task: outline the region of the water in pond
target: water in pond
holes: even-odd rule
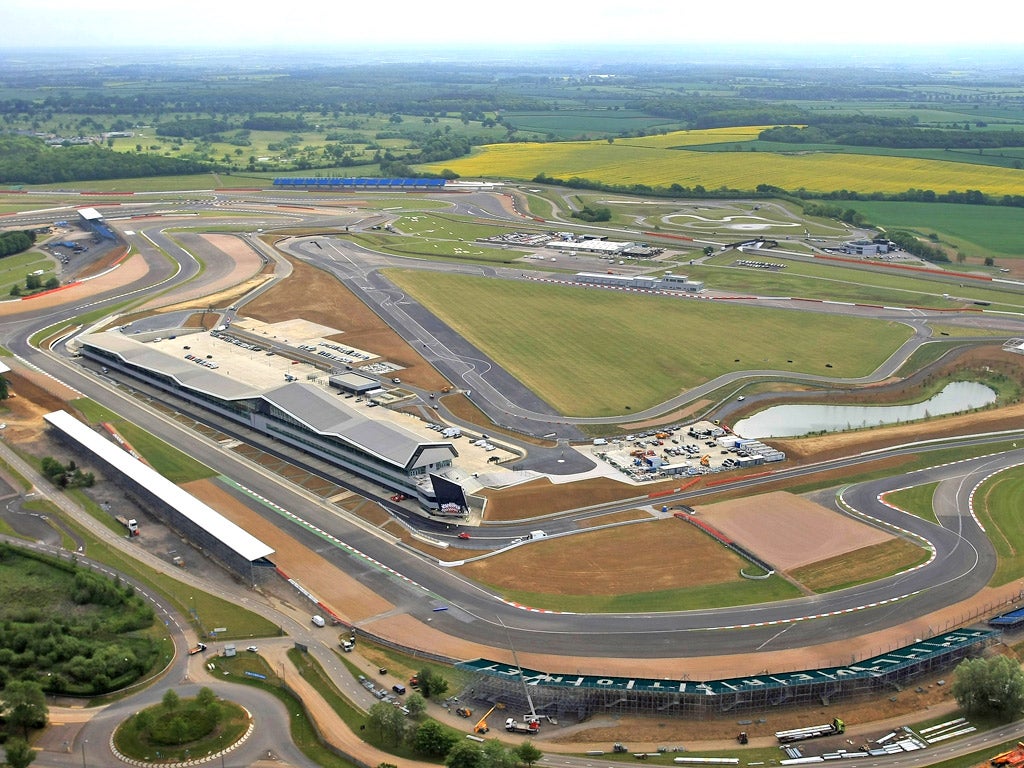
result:
[[[798,404],[773,406],[737,422],[733,427],[735,433],[747,438],[790,437],[817,432],[831,432],[912,421],[924,418],[970,410],[992,404],[998,395],[990,388],[976,382],[953,382],[929,400],[920,403],[894,406]]]

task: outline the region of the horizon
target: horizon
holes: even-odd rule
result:
[[[645,0],[633,5],[607,0],[593,0],[584,7],[521,0],[518,4],[487,13],[469,0],[451,0],[442,10],[411,0],[395,0],[377,10],[354,9],[316,0],[293,12],[225,0],[217,4],[178,0],[173,6],[149,11],[125,0],[95,0],[86,6],[66,0],[7,0],[0,9],[0,23],[19,34],[5,41],[5,55],[34,50],[106,50],[112,52],[144,48],[155,50],[264,51],[295,48],[342,53],[372,50],[484,51],[499,57],[519,50],[673,46],[708,50],[785,49],[791,56],[830,55],[837,65],[868,50],[885,52],[898,61],[913,51],[928,51],[935,55],[1020,49],[1016,26],[991,22],[1005,16],[1005,7],[990,0],[982,0],[964,14],[930,13],[915,4],[865,0],[849,13],[824,12],[812,0],[793,0],[783,9],[773,10],[754,0],[734,0],[725,14],[709,6],[683,7],[669,0]]]

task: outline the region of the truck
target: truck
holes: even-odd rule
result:
[[[780,743],[789,743],[814,738],[832,735],[841,734],[845,732],[845,725],[843,721],[838,718],[834,718],[831,722],[826,724],[775,732],[775,735]]]
[[[546,537],[548,535],[542,530],[535,530],[528,533],[528,540],[536,540],[541,539]]]
[[[201,653],[207,649],[207,645],[201,642],[197,642],[197,644],[192,647],[188,650],[188,655],[195,655]]]
[[[136,519],[132,518],[127,518],[118,514],[115,519],[127,529],[129,537],[139,536],[139,527]]]
[[[1024,742],[1018,742],[1016,749],[1003,752],[991,758],[990,765],[994,768],[999,768],[1003,767],[1012,768],[1018,768],[1024,764]]]
[[[628,752],[628,747],[621,743],[615,743],[613,746],[613,753],[624,753]]]
[[[505,720],[505,730],[511,733],[527,734],[528,735],[536,734],[538,730],[538,724],[536,723],[530,724],[518,722],[515,718],[510,717]]]

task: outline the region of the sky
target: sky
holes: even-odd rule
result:
[[[779,4],[761,0],[690,0],[511,0],[495,2],[476,0],[391,0],[381,3],[338,0],[307,0],[294,5],[266,0],[175,0],[159,3],[112,0],[0,0],[0,28],[5,29],[5,50],[70,46],[249,48],[308,45],[358,49],[377,45],[430,47],[465,46],[502,50],[527,46],[638,44],[749,44],[812,47],[843,45],[988,47],[1020,44],[1019,24],[1009,23],[1006,0],[978,0],[967,5],[948,2],[922,3],[917,0],[860,0],[854,3],[829,3],[818,0],[788,0]]]

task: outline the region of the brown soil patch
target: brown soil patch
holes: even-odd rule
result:
[[[245,306],[246,315],[265,322],[277,322],[283,319],[301,317],[308,321],[343,330],[345,343],[374,353],[385,359],[403,367],[402,378],[412,385],[428,389],[439,390],[450,384],[408,344],[337,279],[298,260],[290,259],[293,269],[293,275]]]
[[[779,570],[788,571],[892,539],[892,535],[823,507],[809,500],[781,491],[701,507],[697,509],[700,519],[707,522]]]
[[[557,594],[606,595],[637,593],[735,581],[745,562],[702,532],[673,518],[643,524],[624,529],[620,527],[588,532],[574,537],[572,546],[557,540],[536,542],[505,555],[491,557],[461,566],[458,571],[464,576],[493,585],[499,590],[520,590],[523,585],[522,573],[543,573],[543,592]],[[652,551],[671,553],[672,557],[656,558],[645,557]]]
[[[289,536],[287,530],[280,527],[280,521],[267,521],[214,481],[207,479],[184,484],[183,488],[274,549],[275,553],[272,557],[275,564],[332,608],[341,618],[354,622],[390,609],[391,605],[353,579],[338,577],[338,572],[330,563]]]
[[[66,399],[72,399],[78,396],[74,391],[30,369],[24,369],[15,360],[7,359],[11,372],[4,374],[9,384],[9,391],[12,396],[0,403],[0,411],[3,415],[2,419],[7,425],[4,436],[10,443],[30,443],[35,441],[44,430],[43,415],[55,411],[68,409]]]
[[[643,491],[613,479],[601,477],[589,479],[567,484],[556,485],[544,478],[502,489],[484,489],[478,494],[489,499],[485,508],[485,518],[490,521],[508,521],[548,514],[573,508],[588,506],[643,494],[654,489],[645,487]]]
[[[695,401],[683,408],[671,412],[650,420],[634,422],[628,424],[620,425],[620,430],[624,433],[647,430],[652,428],[676,424],[694,414],[702,412],[711,404],[710,400],[703,399]]]

